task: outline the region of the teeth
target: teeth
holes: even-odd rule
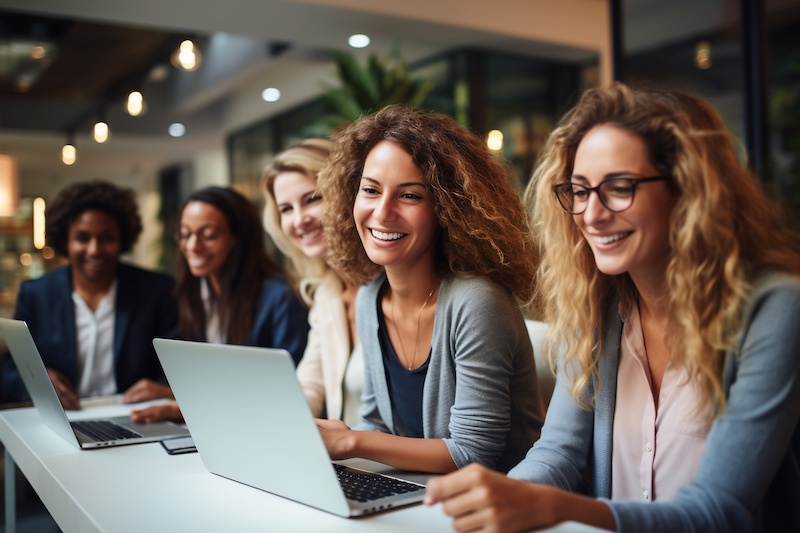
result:
[[[613,235],[605,236],[598,236],[594,237],[595,242],[599,244],[606,244],[618,241],[628,236],[631,232],[622,233]]]
[[[322,234],[322,229],[318,229],[318,230],[308,233],[301,235],[301,239],[304,240],[309,240],[313,239],[317,237]]]
[[[398,240],[406,235],[402,233],[385,233],[372,229],[371,232],[374,237],[381,240],[391,241],[392,240]]]

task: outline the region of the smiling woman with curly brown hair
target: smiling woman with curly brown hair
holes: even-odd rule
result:
[[[511,467],[538,436],[542,417],[533,352],[520,307],[531,295],[536,264],[521,200],[511,184],[510,172],[492,156],[484,142],[448,117],[390,105],[374,115],[360,119],[336,136],[329,164],[320,172],[319,191],[323,199],[329,263],[354,282],[363,283],[356,301],[357,327],[363,348],[365,375],[361,423],[355,432],[337,420],[317,422],[332,458],[364,457],[409,470],[446,473],[474,461],[502,471]]]

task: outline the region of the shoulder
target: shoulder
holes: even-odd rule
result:
[[[315,306],[318,303],[336,299],[341,299],[344,287],[340,279],[332,271],[328,271],[320,278],[318,280],[313,292],[313,301]]]
[[[23,281],[20,287],[20,294],[28,292],[52,291],[56,287],[70,287],[69,265],[58,268],[38,278]]]
[[[503,337],[506,342],[514,343],[521,337],[528,338],[521,307],[510,293],[495,283],[480,277],[457,276],[443,281],[437,306],[437,321],[443,332],[449,330],[465,336],[477,342],[485,342],[488,337]],[[481,340],[477,337],[487,337]]]
[[[285,310],[287,307],[293,309],[308,311],[308,307],[302,300],[286,276],[282,275],[275,275],[266,279],[262,284],[259,297],[259,304],[262,309],[269,308],[275,310],[281,308]]]
[[[752,280],[753,294],[755,298],[777,291],[787,291],[797,293],[800,289],[800,278],[784,273],[770,271],[762,273]]]
[[[268,278],[262,283],[261,290],[261,298],[276,294],[283,294],[293,290],[288,279],[282,275],[273,275]]]
[[[778,313],[800,313],[800,278],[795,277],[787,274],[774,272],[766,272],[755,277],[751,283],[751,292],[746,306],[745,317],[752,317],[757,314],[765,312]]]
[[[473,309],[483,309],[514,308],[518,307],[515,302],[514,297],[505,289],[491,281],[479,276],[457,276],[444,280],[441,285],[439,301],[443,306],[456,309],[466,307]]]

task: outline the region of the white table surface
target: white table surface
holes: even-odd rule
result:
[[[45,426],[34,408],[0,411],[0,439],[6,447],[6,456],[17,464],[64,533],[165,531],[176,532],[247,532],[251,531],[332,532],[343,531],[422,532],[451,530],[450,521],[438,506],[416,505],[360,518],[346,519],[208,473],[197,453],[169,456],[158,442],[90,450],[79,450]],[[130,411],[130,406],[104,405],[70,413],[70,419],[118,415]],[[566,523],[547,531],[560,533],[600,531],[580,524]],[[356,464],[382,466],[375,463],[354,460]],[[6,484],[13,482],[13,476],[6,475]],[[7,532],[14,529],[14,523],[7,523]]]

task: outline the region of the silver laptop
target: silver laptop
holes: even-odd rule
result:
[[[344,517],[361,515],[419,502],[424,498],[424,485],[389,476],[332,463],[295,375],[295,368],[290,355],[284,350],[169,340],[155,338],[154,345],[205,467],[214,474]],[[373,499],[364,496],[373,490],[384,491]],[[381,485],[382,489],[365,489],[365,485]]]
[[[46,425],[66,440],[83,449],[95,448],[151,442],[174,436],[188,435],[188,429],[169,422],[146,424],[133,424],[128,416],[113,417],[70,422],[53,386],[28,327],[25,321],[0,318],[0,329],[35,407]]]

